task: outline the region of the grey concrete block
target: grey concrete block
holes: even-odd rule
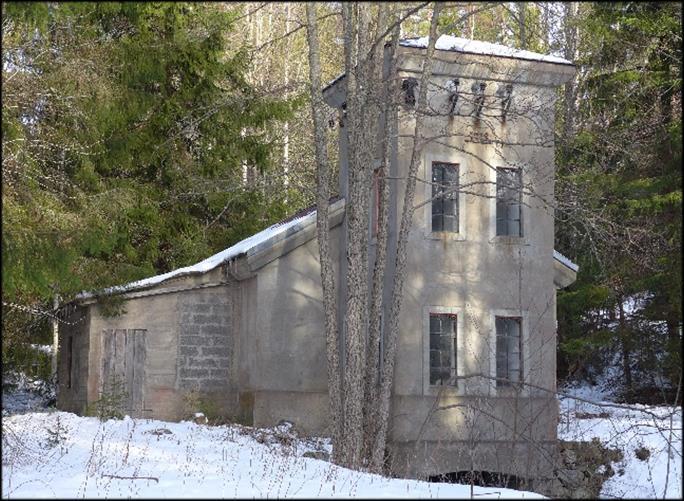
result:
[[[182,331],[179,337],[179,342],[180,346],[196,346],[202,343],[202,338],[197,335],[185,335]]]
[[[208,356],[211,355],[222,357],[229,357],[229,350],[225,347],[211,347],[203,346],[202,349],[202,355]]]
[[[203,325],[201,328],[201,333],[209,335],[227,335],[227,330],[225,326],[217,325]]]
[[[230,344],[230,340],[227,336],[223,335],[225,336],[213,336],[211,337],[212,345],[218,347],[228,347]]]
[[[191,324],[181,324],[180,337],[182,344],[184,337],[189,336],[196,335],[200,335],[200,326],[195,325]]]
[[[180,349],[180,354],[188,356],[197,355],[199,354],[199,351],[197,347],[193,346],[181,346]]]
[[[205,377],[209,375],[208,369],[191,369],[182,367],[180,370],[180,374],[181,378],[185,379],[190,378],[196,378]]]
[[[193,317],[193,323],[196,324],[211,324],[215,323],[215,318],[213,315],[207,314],[194,314]]]

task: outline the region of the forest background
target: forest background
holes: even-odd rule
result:
[[[309,90],[305,6],[295,3],[6,3],[2,3],[2,372],[19,371],[49,377],[49,360],[30,346],[50,343],[55,297],[64,305],[78,292],[116,285],[193,264],[316,201],[316,170]],[[682,56],[681,5],[677,3],[456,2],[443,4],[437,31],[565,57],[577,63],[576,78],[558,91],[556,138],[556,248],[581,266],[577,282],[558,294],[558,379],[591,381],[611,367],[624,401],[671,402],[681,377],[681,294],[682,156],[681,101]],[[333,80],[344,68],[340,5],[320,4],[318,16],[323,81]],[[402,38],[427,35],[430,21],[427,3],[409,2],[396,5],[409,14],[401,27]],[[331,164],[336,158],[335,130],[329,129]]]

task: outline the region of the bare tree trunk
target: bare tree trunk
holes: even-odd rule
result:
[[[619,330],[622,347],[623,363],[623,368],[625,380],[625,384],[630,395],[633,393],[633,382],[630,359],[631,357],[631,344],[628,337],[629,335],[626,324],[624,309],[624,300],[621,295],[619,298],[618,310],[619,314]]]
[[[383,299],[387,253],[389,187],[386,181],[387,170],[391,157],[394,106],[393,99],[396,86],[394,75],[396,64],[396,51],[399,39],[399,28],[398,23],[392,31],[392,39],[389,55],[390,62],[388,73],[388,80],[384,80],[383,69],[384,52],[377,55],[376,74],[373,84],[375,98],[382,103],[382,113],[384,117],[383,132],[380,142],[382,157],[378,170],[376,180],[378,184],[377,227],[375,255],[370,302],[364,397],[364,458],[370,458],[377,428],[376,403],[378,398],[380,341],[382,325]],[[382,5],[378,18],[377,35],[384,33],[389,19],[387,3]],[[382,48],[383,44],[377,44]]]
[[[330,171],[328,161],[325,128],[325,107],[321,91],[321,72],[316,13],[316,4],[306,3],[307,33],[309,49],[309,65],[312,114],[314,125],[315,150],[317,169],[317,234],[319,250],[325,321],[327,365],[328,371],[329,403],[333,449],[333,462],[339,462],[341,453],[340,446],[342,435],[341,409],[342,411],[337,315],[336,287],[329,242],[329,179]]]
[[[565,38],[565,58],[571,61],[575,59],[577,47],[577,22],[578,6],[577,2],[569,2],[564,4],[564,19],[563,19]],[[576,108],[577,86],[577,74],[565,84],[564,93],[564,113],[563,130],[564,140],[567,141],[574,136]]]
[[[542,47],[544,52],[548,52],[549,48],[550,24],[549,25],[550,17],[550,4],[546,2],[543,2],[537,5],[542,9],[542,30],[543,42]]]
[[[525,2],[519,2],[518,20],[519,22],[520,48],[525,51],[527,47],[526,22],[526,6]]]
[[[283,184],[286,190],[289,186],[289,157],[290,141],[289,122],[285,121],[283,125],[284,134],[283,147]],[[289,57],[284,57],[284,71],[285,97],[287,97],[289,93],[289,85],[290,81],[289,74]],[[290,15],[290,3],[285,3],[285,21],[284,34],[289,33],[290,27],[290,23],[289,19]],[[290,38],[288,37],[285,42],[286,51],[289,52],[289,42]],[[287,198],[285,200],[287,203]]]
[[[55,292],[53,299],[53,316],[51,321],[52,325],[53,339],[51,359],[51,374],[54,379],[57,373],[58,351],[58,345],[59,341],[58,332],[58,326],[57,311],[59,307],[59,295]]]
[[[354,469],[362,464],[364,380],[365,375],[368,310],[368,232],[370,180],[375,141],[373,124],[378,120],[373,101],[368,97],[372,95],[372,77],[373,65],[372,54],[366,53],[369,45],[370,6],[365,3],[356,3],[343,9],[346,38],[351,38],[352,42],[347,48],[347,75],[356,73],[355,79],[347,79],[347,107],[350,120],[348,131],[350,136],[349,191],[346,207],[346,223],[347,241],[346,252],[347,264],[346,287],[347,293],[344,320],[345,352],[343,374],[344,387],[343,404],[345,434],[346,464]],[[357,11],[357,29],[352,33],[352,11],[355,7]]]
[[[376,471],[382,469],[384,462],[384,455],[390,416],[390,408],[399,325],[399,315],[401,307],[406,264],[408,237],[411,226],[415,209],[413,203],[415,194],[416,178],[423,144],[422,127],[427,101],[427,89],[432,71],[432,62],[437,34],[437,24],[442,4],[435,1],[431,22],[428,46],[425,59],[423,61],[419,93],[416,109],[416,119],[412,153],[404,197],[404,202],[398,240],[388,326],[386,342],[378,412],[379,427],[373,452],[371,466]]]

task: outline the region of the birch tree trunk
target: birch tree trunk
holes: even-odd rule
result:
[[[329,238],[330,232],[328,215],[329,209],[329,195],[330,171],[326,146],[325,125],[325,106],[321,91],[321,72],[316,13],[316,4],[306,3],[308,45],[309,49],[309,68],[312,114],[314,125],[315,151],[317,170],[317,234],[321,272],[325,321],[326,347],[330,413],[333,448],[333,462],[339,463],[341,451],[339,447],[343,436],[341,417],[342,412],[339,345],[338,341],[337,308],[335,278],[330,251]]]
[[[59,307],[59,295],[55,292],[53,299],[53,316],[51,321],[52,325],[53,338],[51,358],[51,374],[54,379],[57,375],[58,355],[58,345],[59,339],[58,335],[59,329],[58,324],[57,311]]]

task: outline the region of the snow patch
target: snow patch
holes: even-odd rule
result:
[[[560,57],[551,55],[546,55],[525,50],[514,49],[503,45],[457,37],[450,35],[442,35],[437,39],[435,49],[487,55],[510,57],[520,59],[565,64],[572,65],[572,62]],[[428,36],[409,39],[404,39],[399,42],[403,47],[427,48],[428,44]]]
[[[560,262],[569,268],[576,272],[579,270],[579,266],[571,261],[571,260],[559,252],[554,249],[553,253],[553,257]]]

